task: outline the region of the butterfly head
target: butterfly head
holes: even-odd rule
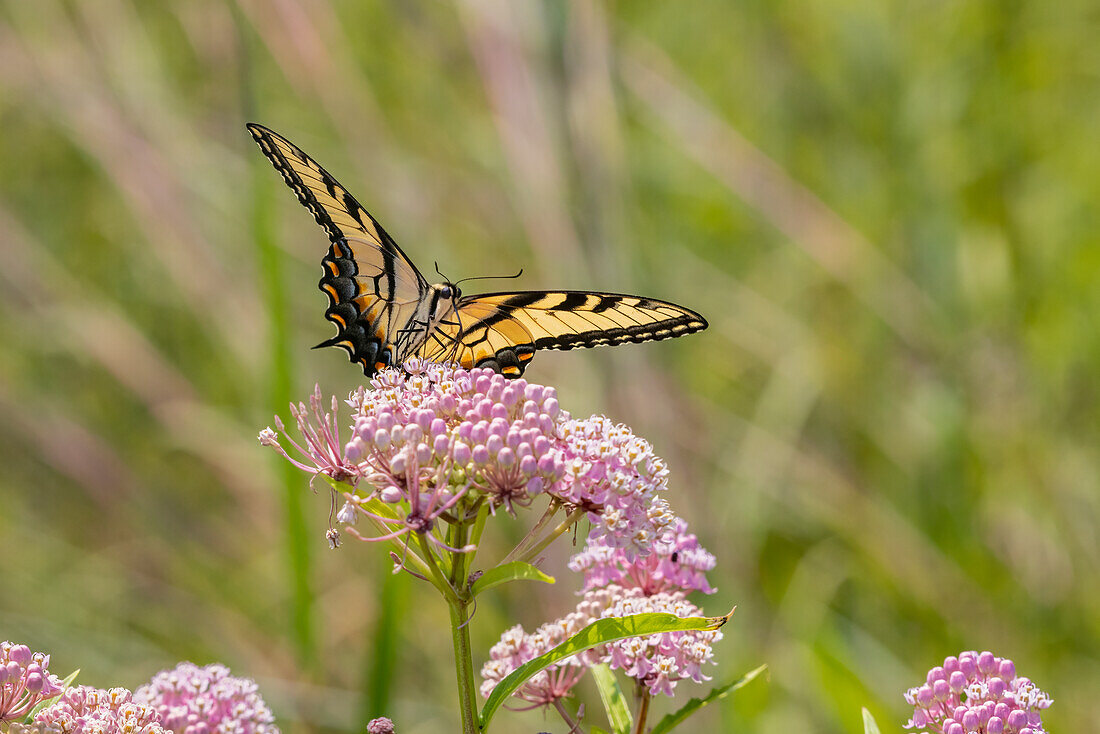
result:
[[[448,281],[431,285],[430,309],[428,315],[430,322],[434,324],[451,313],[456,309],[461,292],[457,285]]]
[[[445,301],[455,301],[460,297],[461,293],[460,289],[456,284],[449,282],[433,285],[433,287],[438,294],[440,300]]]

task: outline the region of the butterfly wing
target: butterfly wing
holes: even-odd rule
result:
[[[451,359],[468,368],[475,366],[491,367],[511,377],[519,377],[538,349],[569,349],[666,339],[699,331],[707,327],[707,321],[696,312],[668,302],[630,295],[577,291],[523,292],[481,294],[460,299],[453,314],[433,331],[420,351],[421,356],[430,359]]]
[[[335,178],[304,152],[281,136],[262,126],[251,123],[246,126],[263,153],[329,236],[331,247],[322,261],[323,276],[318,287],[330,298],[326,317],[339,327],[336,336],[317,346],[337,346],[348,352],[350,361],[361,364],[367,376],[402,359],[405,345],[416,341],[418,325],[416,314],[427,296],[428,283],[392,238]]]

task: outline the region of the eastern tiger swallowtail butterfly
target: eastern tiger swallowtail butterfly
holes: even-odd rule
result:
[[[344,348],[352,362],[360,364],[367,376],[414,356],[435,361],[454,361],[465,367],[488,367],[509,377],[520,377],[536,350],[577,348],[665,339],[706,329],[706,320],[694,311],[656,299],[628,295],[579,291],[524,291],[463,295],[456,284],[448,282],[430,284],[382,227],[326,170],[296,146],[264,126],[248,123],[247,128],[271,163],[329,236],[330,249],[322,261],[323,276],[318,286],[330,299],[325,316],[339,328],[336,336],[317,345]]]

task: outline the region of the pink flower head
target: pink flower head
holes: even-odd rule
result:
[[[612,669],[620,669],[646,687],[655,695],[661,693],[671,696],[677,682],[686,679],[702,682],[711,679],[703,673],[703,665],[713,662],[712,645],[722,638],[722,633],[716,630],[667,632],[643,637],[629,638],[606,644],[604,659]],[[610,586],[603,590],[596,590],[608,601],[599,616],[606,618],[653,612],[669,613],[681,618],[705,616],[700,609],[685,598],[683,592],[661,592],[646,596],[640,588],[625,589],[617,586]]]
[[[202,667],[189,662],[182,662],[174,669],[160,672],[134,693],[134,700],[146,705],[157,712],[164,726],[179,734],[214,734],[218,732],[231,732],[235,734],[279,734],[273,715],[260,695],[256,683],[250,679],[234,677],[225,665],[213,664]]]
[[[604,416],[593,416],[587,419],[566,421],[559,429],[565,456],[565,475],[557,495],[571,504],[587,509],[593,526],[589,536],[589,541],[601,541],[606,547],[623,549],[628,557],[648,554],[653,544],[665,533],[675,517],[657,494],[667,488],[668,471],[663,461],[654,454],[648,442],[637,436],[625,425],[613,423]]]
[[[554,389],[507,378],[484,369],[469,370],[411,359],[400,369],[384,369],[371,380],[372,390],[359,389],[348,400],[354,411],[354,431],[343,455],[374,489],[365,497],[348,494],[349,504],[342,509],[339,518],[346,523],[363,514],[391,531],[376,539],[390,539],[408,532],[424,533],[431,542],[443,545],[430,534],[440,517],[450,512],[466,496],[486,497],[492,508],[524,506],[559,480],[563,464],[555,444],[557,423],[563,418]],[[368,510],[367,501],[375,498],[391,508],[397,519]]]
[[[384,530],[380,536],[365,538],[349,527],[348,532],[366,540],[390,540],[414,531],[438,546],[447,547],[431,532],[440,520],[455,522],[454,508],[466,497],[483,498],[491,508],[512,512],[541,494],[553,495],[570,507],[581,507],[594,525],[592,535],[610,547],[624,549],[628,556],[647,554],[675,520],[665,501],[657,496],[667,486],[667,470],[646,441],[601,416],[572,421],[560,408],[554,388],[506,378],[487,369],[466,370],[451,364],[435,364],[412,358],[401,367],[381,370],[371,380],[371,389],[359,388],[347,400],[353,411],[351,439],[341,447],[335,414],[322,411],[319,391],[311,399],[309,412],[302,404],[293,410],[303,442],[288,441],[302,458],[294,458],[282,448],[278,434],[269,428],[260,433],[261,444],[272,446],[297,467],[313,473],[323,473],[350,486],[337,520],[348,525],[365,516]],[[371,488],[364,492],[350,491],[366,485]],[[388,508],[381,511],[374,500]]]
[[[646,556],[638,557],[621,548],[609,546],[606,542],[606,536],[590,538],[584,551],[573,556],[569,562],[570,569],[585,574],[585,591],[611,584],[641,589],[646,596],[662,592],[698,590],[708,594],[714,592],[704,574],[715,566],[715,557],[699,544],[695,535],[687,532],[687,521],[677,517],[673,522],[668,533],[658,538],[652,547],[653,552]]]
[[[997,657],[990,652],[967,651],[945,659],[944,664],[933,668],[927,674],[925,684],[911,689],[904,694],[906,701],[914,707],[914,714],[905,727],[937,734],[1044,734],[1040,712],[1051,705],[1052,700],[1027,678],[1017,677],[1015,667],[1011,660]]]
[[[394,734],[395,729],[394,724],[388,717],[379,717],[370,721],[367,726],[367,734]]]
[[[545,706],[569,695],[588,667],[600,663],[608,663],[649,688],[651,692],[671,695],[677,682],[689,678],[698,682],[710,679],[702,673],[702,665],[712,661],[712,645],[723,637],[719,631],[688,631],[665,633],[621,640],[592,648],[549,667],[527,681],[514,695],[536,706]],[[508,630],[490,650],[490,658],[483,667],[481,692],[487,698],[498,683],[519,666],[547,652],[595,621],[605,618],[652,612],[670,613],[680,617],[702,616],[701,610],[684,599],[683,594],[662,592],[646,597],[639,588],[626,589],[614,585],[587,591],[575,610],[564,617],[541,626],[529,635],[518,625]]]
[[[552,649],[589,624],[593,619],[582,610],[570,614],[563,618],[543,625],[532,633],[525,633],[521,626],[517,625],[506,631],[498,642],[490,650],[490,657],[481,670],[483,682],[480,689],[483,696],[488,697],[496,686],[508,675],[518,667]],[[581,656],[572,656],[546,668],[530,678],[513,695],[530,703],[527,708],[551,705],[556,701],[568,697],[572,689],[581,679],[591,661]]]
[[[34,653],[25,645],[5,641],[0,643],[0,722],[13,721],[24,718],[39,702],[58,696],[62,690],[62,680],[48,672],[49,656],[41,653]]]
[[[67,689],[58,700],[35,715],[33,724],[28,727],[11,727],[12,734],[48,734],[53,731],[62,734],[172,734],[164,729],[157,711],[151,707],[135,702],[130,691],[124,688],[98,689],[86,685]]]

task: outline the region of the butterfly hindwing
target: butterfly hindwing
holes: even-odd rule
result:
[[[396,359],[395,341],[407,336],[409,324],[428,289],[427,281],[381,226],[334,177],[303,151],[276,133],[260,125],[248,124],[248,129],[262,151],[329,237],[331,246],[322,263],[323,274],[318,286],[330,299],[326,317],[338,326],[338,334],[320,345],[344,348],[352,362],[360,363],[368,376]]]
[[[679,336],[704,329],[708,325],[701,315],[672,303],[630,295],[577,291],[530,291],[523,292],[481,294],[460,299],[452,319],[438,327],[421,352],[422,356],[433,358],[453,358],[464,366],[489,366],[510,376],[520,376],[537,349],[568,349],[657,340]]]

